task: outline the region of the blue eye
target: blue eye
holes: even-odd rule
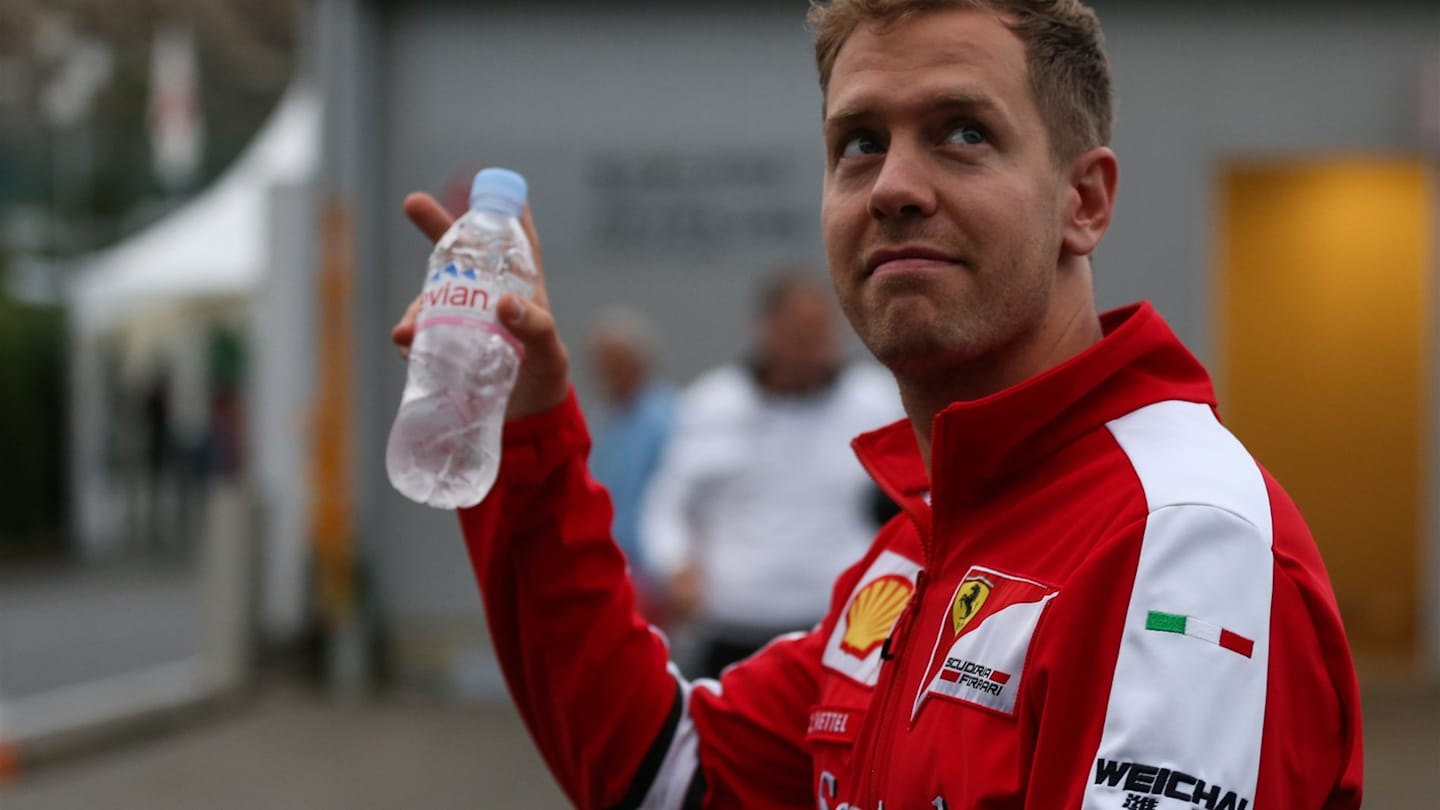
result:
[[[946,136],[946,143],[974,146],[985,143],[988,139],[984,129],[977,125],[971,124],[962,124],[954,127]]]
[[[850,137],[842,146],[841,156],[851,158],[864,155],[877,154],[883,151],[883,145],[873,136],[863,134]]]

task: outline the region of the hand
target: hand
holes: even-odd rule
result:
[[[549,410],[564,401],[569,392],[568,353],[559,337],[554,319],[549,309],[539,240],[528,203],[520,221],[532,245],[537,273],[533,299],[529,301],[514,295],[504,295],[497,307],[500,323],[524,346],[524,355],[515,387],[508,402],[506,419],[515,419]],[[411,193],[404,199],[403,208],[408,218],[429,239],[436,242],[448,229],[455,218],[428,193]],[[421,308],[421,299],[418,295],[392,330],[391,339],[405,357],[414,338],[416,321]]]

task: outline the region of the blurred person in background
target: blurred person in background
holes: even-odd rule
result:
[[[632,579],[639,589],[645,615],[663,624],[663,595],[657,592],[651,569],[640,542],[640,512],[642,500],[654,474],[671,431],[675,401],[675,389],[658,375],[655,367],[660,341],[655,329],[639,312],[615,307],[600,314],[590,328],[588,347],[590,359],[603,404],[597,411],[595,437],[590,456],[591,471],[610,494],[614,510],[614,537],[630,563]]]
[[[174,537],[174,527],[168,519],[168,492],[176,478],[178,450],[172,425],[171,408],[171,386],[169,376],[163,368],[157,367],[148,377],[141,392],[145,443],[145,458],[142,495],[137,504],[144,517],[138,540],[147,552],[162,547]]]
[[[569,799],[581,808],[1008,808],[1012,810],[1353,809],[1360,807],[1363,758],[1358,685],[1336,603],[1319,552],[1292,500],[1219,422],[1210,377],[1148,303],[1097,311],[1091,257],[1110,226],[1118,180],[1109,64],[1095,12],[1076,0],[835,0],[811,6],[824,106],[822,224],[832,283],[853,329],[895,377],[908,418],[855,440],[862,462],[905,512],[882,529],[865,558],[837,579],[827,615],[815,629],[778,638],[718,679],[689,682],[669,666],[666,642],[635,615],[622,557],[608,533],[606,501],[585,470],[586,426],[569,387],[567,358],[541,282],[534,301],[502,298],[498,315],[527,351],[508,409],[502,478],[483,503],[459,515],[497,651],[520,713]],[[433,239],[451,220],[431,197],[407,198],[407,214]],[[414,306],[392,335],[403,346],[413,336]]]
[[[847,446],[852,436],[895,420],[901,411],[893,380],[878,365],[844,362],[832,294],[820,278],[798,269],[772,274],[759,288],[750,357],[709,371],[686,388],[680,402],[674,434],[645,502],[642,525],[646,556],[668,587],[669,602],[680,616],[695,620],[698,674],[713,677],[783,633],[809,628],[820,619],[834,578],[863,555],[877,527],[872,516],[876,489]]]

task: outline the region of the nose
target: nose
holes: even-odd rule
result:
[[[893,144],[886,153],[884,162],[871,189],[869,203],[870,213],[876,220],[929,217],[936,212],[937,200],[929,168],[922,156],[916,150]]]

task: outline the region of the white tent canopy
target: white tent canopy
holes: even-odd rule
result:
[[[213,185],[155,224],[81,262],[67,293],[70,316],[70,475],[74,540],[82,557],[97,560],[154,550],[156,539],[180,537],[197,555],[184,583],[201,618],[201,641],[166,660],[0,705],[0,737],[46,736],[188,703],[233,687],[244,676],[253,620],[261,622],[266,638],[293,638],[304,617],[308,470],[304,429],[308,423],[313,354],[310,314],[313,304],[316,182],[322,113],[317,95],[298,85],[287,92],[249,146]],[[240,438],[243,463],[219,471],[191,462],[158,474],[146,463],[139,403],[158,370],[170,403],[167,434],[194,459],[224,439]],[[243,431],[218,427],[209,339],[219,325],[243,340]],[[250,588],[257,585],[260,609],[252,620]],[[141,357],[134,367],[146,376],[126,374],[126,357]],[[198,504],[196,519],[186,519],[182,502]],[[199,496],[175,483],[183,480],[201,487]]]
[[[138,233],[83,261],[69,293],[72,316],[79,334],[101,334],[143,316],[155,308],[184,301],[246,296],[258,286],[267,262],[266,214],[272,186],[305,182],[313,176],[317,164],[320,129],[320,103],[313,93],[301,87],[287,93],[252,143],[214,185],[176,211]]]
[[[141,529],[128,516],[145,512],[129,481],[136,454],[131,445],[116,453],[112,439],[132,429],[137,393],[158,372],[167,377],[171,434],[199,447],[214,439],[214,401],[207,339],[217,325],[239,334],[244,342],[244,481],[258,509],[263,621],[269,634],[281,637],[303,622],[308,491],[307,431],[310,420],[314,357],[314,279],[318,233],[315,191],[319,166],[322,113],[320,97],[298,85],[289,90],[247,148],[213,185],[151,226],[82,262],[68,293],[71,337],[71,463],[74,534],[81,553],[92,560],[125,553]]]

